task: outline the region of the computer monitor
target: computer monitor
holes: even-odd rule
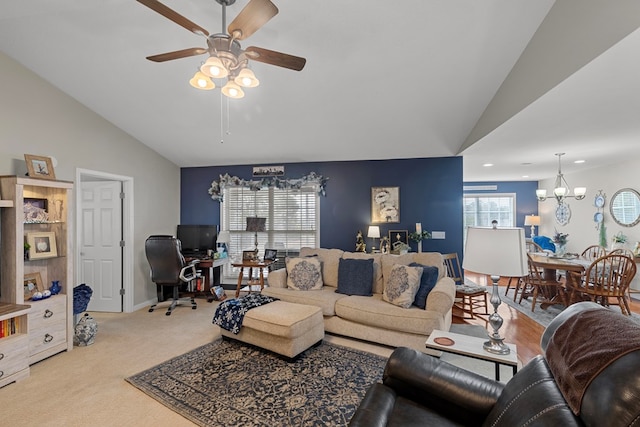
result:
[[[217,226],[213,225],[181,225],[183,224],[177,226],[177,238],[181,241],[182,251],[183,255],[190,256],[202,256],[206,255],[208,250],[216,251],[217,230]]]

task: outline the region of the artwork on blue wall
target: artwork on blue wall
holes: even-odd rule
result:
[[[399,187],[372,187],[371,192],[371,223],[400,223],[400,210]]]

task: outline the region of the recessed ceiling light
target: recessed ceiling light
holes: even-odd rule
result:
[[[482,167],[490,167],[494,165],[491,163],[486,163],[482,165],[484,166]]]
[[[529,178],[529,176],[527,175],[523,175],[522,178]]]
[[[576,164],[580,164],[585,163],[585,160],[577,160],[573,162]]]

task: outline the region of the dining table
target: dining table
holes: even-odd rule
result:
[[[582,274],[593,261],[580,256],[574,255],[557,256],[544,252],[538,252],[534,253],[528,253],[534,266],[542,270],[542,279],[548,282],[556,282],[558,286],[558,293],[549,300],[540,304],[542,308],[549,305],[557,304],[561,304],[565,305],[569,298],[565,298],[574,280],[576,280],[574,275],[569,273],[574,272]],[[564,283],[558,279],[558,271],[563,271],[567,272]]]

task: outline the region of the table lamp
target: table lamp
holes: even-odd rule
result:
[[[534,239],[535,235],[535,226],[539,226],[540,224],[540,216],[534,215],[526,215],[525,218],[524,225],[526,226],[530,226],[531,228],[530,238]]]
[[[463,269],[476,273],[490,275],[493,283],[492,295],[490,301],[494,308],[494,312],[489,317],[489,322],[494,332],[488,336],[490,340],[484,343],[483,347],[485,351],[496,354],[509,354],[510,350],[501,337],[498,331],[503,324],[503,320],[496,310],[502,302],[498,293],[498,281],[500,276],[509,277],[522,277],[528,274],[528,270],[525,243],[524,228],[488,228],[471,227],[467,228],[466,244],[464,254]]]
[[[246,231],[254,232],[254,240],[255,248],[254,250],[257,256],[258,250],[258,232],[266,232],[266,218],[255,216],[257,217],[246,217]]]
[[[228,230],[223,230],[219,232],[217,239],[217,243],[223,245],[224,250],[228,253],[228,245],[230,242],[230,234]]]
[[[369,226],[368,229],[367,237],[372,239],[373,242],[371,250],[372,254],[375,250],[375,239],[379,239],[380,237],[380,227],[378,226]]]

